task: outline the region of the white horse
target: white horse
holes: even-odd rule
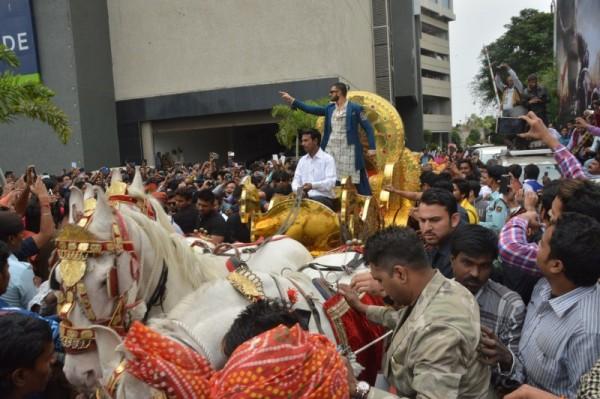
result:
[[[150,219],[135,206],[119,206],[119,212],[110,206],[104,194],[97,188],[96,193],[96,207],[87,229],[97,240],[108,241],[112,239],[114,222],[120,217],[132,243],[133,251],[117,254],[105,252],[98,256],[87,258],[87,266],[82,279],[94,318],[90,320],[89,312],[77,301],[73,301],[72,307],[66,316],[73,330],[88,328],[99,320],[112,320],[121,298],[127,310],[123,317],[128,320],[141,319],[147,310],[146,305],[158,290],[159,282],[164,281],[165,290],[161,306],[150,309],[150,317],[170,310],[186,295],[192,292],[202,283],[229,274],[226,264],[228,257],[209,254],[198,255],[190,248],[184,238],[164,228],[164,224]],[[271,242],[242,257],[246,260],[250,267],[263,270],[278,272],[287,267],[294,269],[312,259],[307,250],[296,241],[287,238]],[[67,355],[65,361],[65,374],[72,384],[84,390],[91,390],[102,375],[97,349],[80,353]],[[107,281],[114,266],[117,272],[118,296],[108,296]],[[85,210],[83,196],[79,190],[73,189],[71,197],[72,211]],[[55,275],[59,283],[63,282],[60,263],[55,270]],[[131,271],[133,266],[139,265],[139,280]],[[158,216],[163,210],[159,207],[154,211]]]
[[[249,301],[242,295],[224,278],[205,283],[202,287],[182,300],[165,318],[150,320],[149,326],[164,335],[179,342],[184,342],[194,350],[206,358],[215,369],[221,369],[227,360],[221,349],[222,339],[239,313],[247,307]],[[323,309],[324,299],[312,283],[312,277],[323,277],[322,272],[306,268],[303,273],[292,271],[284,272],[284,276],[271,273],[254,272],[261,280],[265,296],[289,301],[288,290],[297,291],[295,307],[312,313],[309,324],[310,331],[324,333],[332,342],[336,342],[332,327]],[[113,332],[100,327],[96,332],[97,341],[102,354],[101,361],[104,378],[101,382],[101,386],[106,386],[113,372],[121,363],[124,357],[122,350],[120,337]],[[152,397],[156,393],[154,389],[125,372],[116,391],[116,398]],[[326,255],[316,259],[314,264],[334,268],[346,265],[356,257],[354,252]],[[347,272],[358,273],[369,272],[360,259],[356,264],[356,269],[346,272],[334,271],[327,271],[326,276],[331,283],[349,283],[352,275]],[[309,306],[309,299],[315,306]]]
[[[153,313],[169,311],[186,295],[192,292],[204,282],[224,275],[221,259],[205,257],[200,264],[198,257],[181,236],[166,231],[158,222],[152,220],[134,208],[124,207],[118,212],[109,205],[103,193],[97,190],[97,204],[90,223],[85,230],[94,237],[90,245],[95,241],[109,242],[113,241],[114,229],[119,223],[123,241],[126,233],[133,250],[120,252],[104,251],[97,256],[91,256],[87,258],[84,272],[80,281],[86,291],[87,303],[82,301],[82,295],[71,296],[71,308],[66,316],[74,329],[86,328],[100,320],[109,321],[121,310],[123,320],[118,321],[123,326],[128,320],[141,319],[148,310],[146,306],[160,285],[165,287],[165,293],[162,297],[162,306],[151,309]],[[101,375],[96,350],[91,350],[80,354],[67,354],[65,361],[65,373],[70,382],[79,387],[91,389]],[[72,190],[71,201],[75,209],[83,209],[83,199],[79,190]],[[58,283],[64,283],[63,268],[63,260],[56,267],[54,274]],[[117,279],[117,292],[111,296],[107,287]]]

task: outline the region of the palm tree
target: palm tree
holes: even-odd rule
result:
[[[41,83],[22,79],[13,70],[19,66],[19,61],[14,52],[0,43],[0,64],[5,63],[9,68],[4,72],[0,74],[0,123],[9,123],[14,121],[17,116],[23,116],[46,123],[54,130],[63,144],[67,142],[71,134],[68,118],[64,112],[51,102],[54,92]]]

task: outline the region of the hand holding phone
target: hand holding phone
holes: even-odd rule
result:
[[[496,132],[503,135],[510,136],[515,136],[519,134],[527,132],[527,122],[520,118],[502,117],[497,119],[496,128]]]

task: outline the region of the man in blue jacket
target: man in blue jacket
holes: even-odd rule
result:
[[[372,158],[376,155],[374,132],[372,127],[365,114],[361,105],[348,101],[346,97],[347,93],[347,85],[338,82],[331,86],[329,93],[330,103],[325,106],[310,105],[297,100],[286,92],[279,92],[283,99],[294,109],[298,109],[311,114],[325,116],[325,124],[323,137],[321,141],[321,148],[326,151],[335,159],[337,176],[340,180],[346,177],[351,176],[353,182],[357,183],[357,189],[360,194],[372,195],[366,172],[362,146],[360,141],[358,125],[362,126],[367,136],[369,147],[367,155]]]

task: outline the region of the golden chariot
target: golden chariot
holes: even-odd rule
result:
[[[350,240],[359,240],[363,242],[372,234],[381,228],[393,225],[406,225],[410,210],[413,206],[412,202],[382,189],[388,185],[408,191],[417,191],[419,187],[420,166],[418,156],[405,147],[405,134],[402,120],[393,105],[383,98],[373,93],[362,91],[349,91],[348,100],[362,105],[367,117],[374,129],[377,153],[373,163],[366,155],[367,141],[365,132],[360,128],[361,139],[365,153],[366,166],[373,195],[365,196],[358,194],[354,185],[350,178],[342,179],[342,185],[336,188],[339,212],[334,211],[318,202],[308,199],[297,199],[294,194],[287,196],[275,195],[269,204],[267,212],[260,212],[258,189],[247,179],[244,185],[240,202],[240,211],[242,222],[249,223],[253,240],[282,233],[295,239],[307,247],[313,255],[318,255],[336,248]],[[324,118],[319,117],[316,128],[323,132]]]

